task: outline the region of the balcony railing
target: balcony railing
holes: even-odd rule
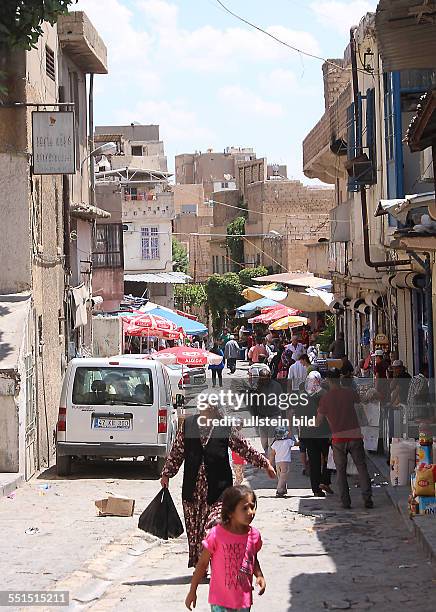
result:
[[[351,103],[351,84],[346,88],[309,133],[303,142],[303,166],[305,175],[311,178],[318,178],[330,183],[335,181],[326,179],[334,179],[338,171],[338,154],[346,153],[347,127],[347,109]]]

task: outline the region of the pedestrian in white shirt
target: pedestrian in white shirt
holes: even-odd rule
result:
[[[275,462],[275,466],[278,478],[276,497],[284,497],[287,493],[287,482],[290,471],[291,459],[291,449],[295,443],[295,439],[288,437],[288,431],[286,427],[276,427],[274,440],[270,448],[270,461],[271,463]]]
[[[291,352],[292,359],[295,361],[298,361],[302,355],[306,353],[306,349],[302,343],[298,341],[298,337],[296,336],[292,336],[291,341],[291,343],[286,346],[286,349]]]
[[[293,391],[299,391],[301,383],[304,383],[307,377],[307,368],[309,367],[310,363],[308,356],[304,353],[294,364],[290,366],[288,374],[288,390]]]

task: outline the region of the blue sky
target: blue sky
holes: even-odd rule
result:
[[[95,123],[102,124],[159,123],[170,169],[174,168],[174,155],[209,148],[219,151],[228,146],[248,146],[254,148],[258,156],[267,156],[269,163],[287,163],[289,177],[307,181],[302,172],[302,140],[322,115],[324,107],[321,61],[302,56],[287,49],[225,13],[215,0],[81,0],[72,10],[85,10],[108,47],[109,75],[96,76]],[[324,57],[341,57],[349,37],[349,27],[377,5],[376,0],[223,0],[230,9],[295,46]]]

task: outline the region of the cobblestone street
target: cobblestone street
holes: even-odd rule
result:
[[[142,465],[124,462],[116,465],[80,467],[71,480],[52,479],[52,470],[18,490],[14,498],[1,500],[1,527],[9,530],[9,538],[3,539],[0,566],[3,588],[53,589],[70,591],[71,609],[140,611],[145,608],[154,612],[183,609],[191,573],[187,568],[187,544],[185,535],[175,541],[161,542],[136,530],[138,515],[159,489],[158,481],[143,477]],[[267,590],[262,597],[254,596],[254,610],[261,612],[270,610],[308,612],[343,609],[384,611],[413,610],[418,592],[421,611],[433,611],[436,585],[435,573],[385,494],[383,485],[374,489],[375,508],[371,511],[364,510],[358,489],[352,488],[353,509],[348,511],[340,509],[336,495],[323,499],[313,498],[295,452],[289,496],[285,499],[275,499],[275,483],[254,468],[246,467],[247,478],[258,494],[258,511],[254,524],[262,533],[264,545],[259,557],[267,582]],[[93,502],[109,490],[136,497],[135,515],[131,518],[95,517]],[[207,584],[199,587],[197,608],[200,612],[207,611]],[[176,504],[180,507],[180,473],[170,484]],[[32,535],[24,533],[31,526],[40,530]]]

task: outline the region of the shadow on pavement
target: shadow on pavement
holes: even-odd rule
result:
[[[191,584],[192,575],[187,575],[185,576],[178,576],[171,578],[153,579],[149,580],[135,581],[130,581],[123,582],[123,585],[132,586],[158,586],[181,585]]]
[[[410,536],[381,488],[374,488],[375,509],[365,511],[359,489],[353,486],[353,480],[349,478],[352,506],[352,510],[342,510],[337,494],[324,499],[301,499],[297,511],[291,511],[295,515],[300,515],[303,522],[310,521],[304,529],[306,537],[290,545],[291,552],[282,552],[280,556],[298,559],[300,573],[290,580],[288,606],[281,609],[290,611],[309,612],[320,610],[367,610],[389,612],[414,609],[413,593],[420,592],[420,609],[428,612],[434,608],[434,598],[431,605],[434,574],[416,543]],[[297,550],[309,546],[309,552]],[[298,552],[292,552],[294,545]]]
[[[56,473],[56,466],[52,466],[39,474],[37,480],[49,480],[64,481],[87,479],[104,479],[137,480],[158,480],[159,478],[153,471],[153,464],[143,461],[123,460],[117,461],[109,460],[105,461],[101,460],[73,460],[72,465],[72,474],[69,476],[58,476]]]

